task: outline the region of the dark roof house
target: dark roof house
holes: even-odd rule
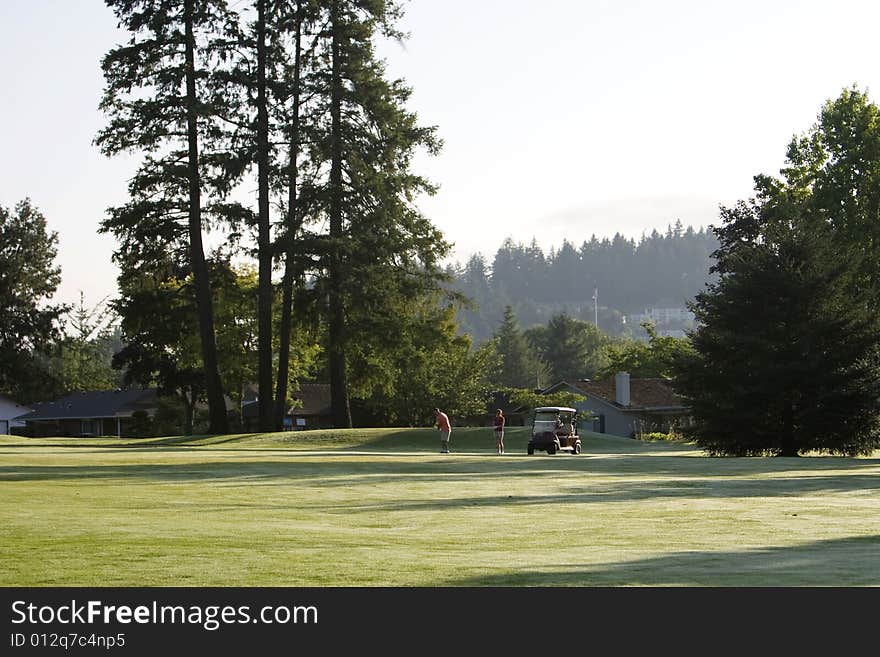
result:
[[[575,404],[579,410],[589,410],[596,418],[592,431],[630,437],[649,432],[669,432],[673,427],[688,423],[689,408],[675,392],[669,380],[660,378],[631,378],[627,372],[618,372],[614,379],[596,381],[580,380],[574,382],[562,381],[544,390],[544,395],[562,390],[586,396],[586,401]]]
[[[18,418],[26,424],[32,436],[79,436],[122,435],[124,426],[130,422],[135,413],[140,411],[150,416],[155,413],[157,397],[156,388],[147,389],[125,389],[75,392],[53,401],[34,404],[32,411]]]
[[[23,425],[17,418],[31,411],[31,408],[25,406],[4,395],[0,394],[0,434],[10,434],[12,427]]]
[[[332,418],[330,388],[329,384],[313,383],[303,383],[289,393],[294,403],[285,414],[284,423],[285,429],[300,430],[310,428],[320,428],[332,426]],[[242,406],[242,416],[245,423],[246,430],[254,430],[255,422],[258,417],[258,401],[254,399],[249,401],[245,401]]]

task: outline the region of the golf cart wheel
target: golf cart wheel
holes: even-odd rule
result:
[[[547,453],[551,455],[555,454],[556,453],[556,449],[555,445],[551,445],[547,450]]]
[[[581,445],[578,443],[576,443],[573,448],[572,450],[572,454],[580,454],[581,450]]]
[[[527,448],[527,454],[529,455],[533,455],[534,453],[534,447],[530,445]]]

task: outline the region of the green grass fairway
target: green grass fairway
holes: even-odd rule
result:
[[[453,429],[452,454],[440,455],[438,433],[432,429],[320,431],[260,435],[133,440],[0,438],[0,585],[7,586],[739,586],[880,586],[880,458],[707,458],[691,446],[586,434],[583,454],[525,455],[526,429],[508,430],[508,455],[496,456],[491,429]]]

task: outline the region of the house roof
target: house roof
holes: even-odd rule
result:
[[[313,416],[323,416],[331,414],[330,384],[304,383],[297,388],[291,391],[290,395],[296,403],[289,409],[287,414],[294,417]],[[246,417],[258,417],[258,405],[255,400],[244,402],[241,413]]]
[[[661,378],[630,378],[630,405],[625,407],[616,402],[615,383],[613,379],[597,381],[587,381],[583,380],[575,382],[564,381],[556,384],[545,390],[546,394],[564,385],[590,396],[598,398],[607,403],[624,410],[679,409],[687,408],[682,399],[675,393],[669,380]]]
[[[332,412],[331,402],[330,385],[326,384],[310,383],[311,384],[301,384],[298,391],[296,391],[291,395],[295,401],[300,401],[301,405],[291,409],[290,414],[294,416],[317,415],[330,415]]]
[[[91,419],[121,417],[130,417],[136,410],[148,410],[155,407],[157,394],[154,388],[147,389],[125,389],[76,392],[56,400],[34,404],[33,411],[18,418],[23,421],[57,420],[70,419]]]
[[[0,419],[9,420],[17,418],[22,415],[31,411],[31,407],[20,404],[6,395],[0,394]]]

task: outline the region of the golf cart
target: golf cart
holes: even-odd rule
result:
[[[577,410],[569,407],[539,407],[534,409],[531,437],[527,446],[527,452],[530,456],[537,450],[546,452],[551,455],[561,450],[568,450],[573,454],[579,454],[581,450],[581,441],[577,433]]]

